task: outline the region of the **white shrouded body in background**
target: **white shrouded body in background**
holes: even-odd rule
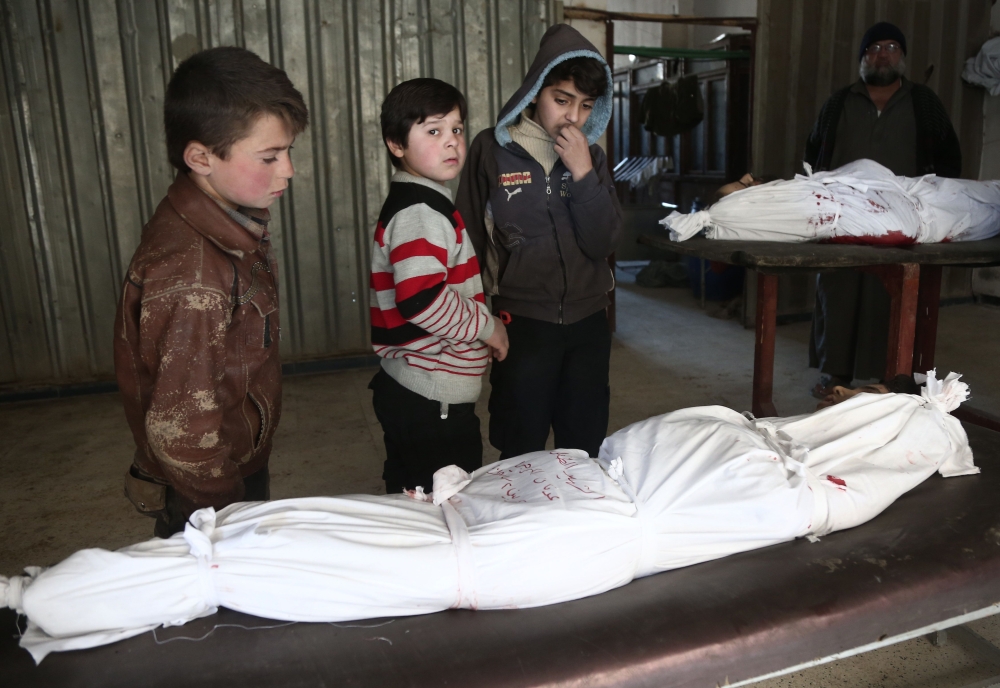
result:
[[[402,495],[288,499],[197,511],[183,533],[117,550],[83,549],[52,568],[0,580],[0,602],[27,615],[30,625],[21,642],[39,662],[48,652],[96,646],[215,613],[220,606],[263,617],[293,621],[337,621],[428,613],[450,608],[501,609],[540,606],[601,593],[640,577],[811,534],[819,535],[864,523],[936,471],[946,476],[977,473],[962,425],[948,414],[967,397],[967,386],[952,375],[940,382],[931,375],[922,396],[860,394],[843,403],[806,416],[752,420],[722,406],[685,409],[634,424],[608,437],[597,460],[575,450],[538,452],[487,465],[470,476],[452,466],[436,473],[433,499]]]
[[[670,230],[671,241],[684,241],[704,230],[709,239],[790,242],[822,241],[887,245],[981,240],[1000,233],[1000,181],[979,181],[938,177],[934,175],[912,178],[895,176],[890,170],[870,160],[862,159],[827,172],[798,175],[793,180],[780,180],[740,190],[726,196],[706,210],[689,214],[673,213],[660,222]]]

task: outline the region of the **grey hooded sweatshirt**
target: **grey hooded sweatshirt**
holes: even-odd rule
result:
[[[494,310],[560,324],[572,324],[606,307],[615,281],[607,259],[622,238],[622,214],[604,152],[595,142],[611,120],[612,76],[603,57],[579,32],[565,24],[557,24],[546,32],[523,84],[501,110],[496,127],[479,132],[471,145],[455,202],[483,267],[484,290],[491,296]],[[546,74],[558,63],[580,56],[596,58],[607,70],[608,90],[598,98],[581,131],[588,137],[594,170],[577,182],[560,159],[547,176],[542,166],[512,139],[508,128],[516,123],[541,89]]]

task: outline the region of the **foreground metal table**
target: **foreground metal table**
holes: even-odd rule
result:
[[[817,543],[800,540],[642,579],[620,589],[587,599],[535,609],[487,612],[451,611],[432,615],[342,624],[298,624],[253,631],[215,625],[273,626],[279,623],[224,610],[218,615],[91,650],[52,654],[36,669],[28,653],[16,646],[15,614],[0,611],[0,682],[5,688],[59,686],[186,686],[240,686],[576,686],[711,687],[737,682],[870,645],[885,644],[914,632],[926,633],[1000,611],[1000,435],[976,426],[967,428],[981,475],[947,479],[934,476],[866,525],[827,536]]]
[[[665,233],[642,234],[638,243],[709,260],[746,267],[757,271],[756,329],[752,413],[762,417],[778,415],[772,399],[778,274],[792,272],[816,272],[849,269],[873,272],[884,284],[891,298],[890,325],[885,377],[889,379],[898,374],[926,371],[934,366],[942,266],[980,267],[1000,265],[1000,237],[979,241],[892,247],[833,244],[750,241],[719,241],[699,237],[675,243]],[[966,409],[962,418],[1000,431],[1000,422],[984,414],[975,414]]]

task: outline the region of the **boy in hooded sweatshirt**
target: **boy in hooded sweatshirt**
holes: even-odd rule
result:
[[[596,48],[569,25],[559,24],[548,29],[524,82],[501,111],[496,127],[480,132],[472,143],[455,202],[483,265],[483,283],[494,310],[506,325],[511,349],[505,361],[495,361],[491,372],[490,441],[505,458],[543,449],[551,426],[557,448],[580,448],[595,457],[608,429],[610,332],[605,310],[615,281],[607,260],[622,237],[622,216],[604,152],[595,142],[611,120],[612,73]]]

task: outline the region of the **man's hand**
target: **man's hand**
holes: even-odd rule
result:
[[[593,168],[588,139],[576,126],[568,125],[561,129],[555,141],[554,149],[572,175],[573,181],[578,181],[587,175]]]
[[[495,360],[502,361],[506,358],[509,347],[509,342],[505,327],[502,321],[493,315],[494,325],[494,330],[491,336],[484,341],[489,346],[491,354]]]

